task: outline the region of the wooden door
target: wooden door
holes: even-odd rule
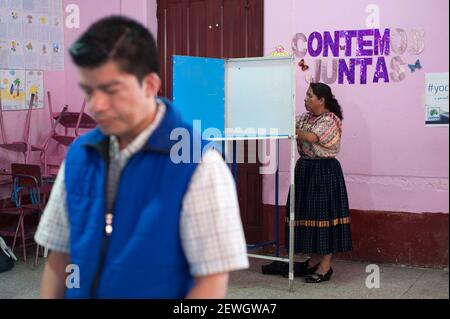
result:
[[[158,44],[160,52],[161,70],[163,85],[161,95],[172,98],[172,63],[171,56],[175,54],[219,58],[263,57],[264,0],[158,0]],[[260,163],[250,163],[238,164],[237,171],[237,185],[242,219],[248,243],[260,242],[263,237],[262,177],[259,173]],[[247,142],[243,153],[248,154]],[[257,149],[251,151],[257,152]]]

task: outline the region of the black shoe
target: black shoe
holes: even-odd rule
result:
[[[315,273],[305,278],[305,282],[308,283],[319,283],[321,282],[330,280],[332,273],[333,275],[333,270],[330,266],[330,268],[327,273],[323,275]]]
[[[313,267],[309,267],[306,271],[306,275],[311,275],[315,274],[315,273],[319,267],[320,266],[320,262],[318,263],[314,266]]]
[[[289,265],[287,263],[279,261],[275,261],[270,264],[261,266],[262,273],[264,274],[277,275],[281,275],[288,271],[288,269]]]
[[[294,262],[294,277],[304,277],[308,275],[310,270],[314,268],[314,273],[316,269],[317,271],[318,266],[319,265],[317,265],[313,267],[309,267],[309,260],[304,261],[306,262]],[[289,270],[287,266],[287,269],[285,273],[283,273],[283,277],[287,278],[289,275]]]

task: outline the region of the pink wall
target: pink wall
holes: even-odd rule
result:
[[[157,12],[157,0],[148,0],[147,3],[147,25],[150,30],[155,38],[156,39],[158,32],[157,34],[158,29]]]
[[[378,0],[381,11],[381,28],[402,28],[407,31],[413,28],[424,28],[426,32],[426,48],[419,58],[425,68],[413,75],[408,73],[406,79],[400,83],[356,85],[332,85],[336,95],[343,106],[345,114],[343,143],[340,158],[346,177],[351,207],[355,209],[418,212],[449,212],[448,187],[448,128],[425,128],[424,119],[423,93],[425,72],[448,72],[448,20],[448,0],[418,1],[400,0],[394,1]],[[265,54],[269,54],[279,44],[290,50],[292,37],[299,32],[309,35],[313,31],[330,31],[352,29],[365,29],[365,8],[369,1],[351,0],[337,2],[330,0],[322,0],[318,3],[293,0],[265,0]],[[147,23],[153,34],[157,35],[156,1],[134,0],[64,0],[64,7],[72,3],[80,6],[81,29],[65,29],[65,42],[66,49],[93,21],[110,14],[124,14]],[[66,53],[64,72],[45,72],[45,88],[52,92],[55,109],[60,110],[66,102],[74,110],[80,109],[83,98],[78,86],[77,73]],[[47,109],[33,111],[31,130],[31,142],[42,144],[51,126]],[[281,143],[280,204],[285,203],[289,181],[289,145]],[[4,117],[9,140],[21,138],[24,112],[5,112]],[[263,203],[274,204],[274,176],[265,176]],[[302,74],[298,70],[297,89],[298,113],[303,111],[303,99],[307,86]],[[0,168],[7,168],[8,163],[20,159],[12,153],[0,151]],[[413,56],[404,55],[408,63],[412,62]],[[312,65],[313,58],[307,56],[305,60]]]
[[[66,48],[65,63],[66,63],[64,72],[65,78],[64,82],[66,91],[65,98],[67,104],[69,104],[69,108],[76,110],[80,110],[83,100],[83,95],[81,90],[78,85],[78,75],[76,67],[73,64],[67,50],[88,27],[95,21],[105,16],[112,14],[120,14],[121,10],[120,0],[99,0],[95,1],[85,0],[80,0],[74,1],[68,0],[64,0],[65,5],[72,3],[77,4],[80,8],[80,29],[66,29],[65,36],[65,44]],[[57,88],[58,83],[49,83],[48,88]]]
[[[86,0],[63,0],[63,8],[65,8],[70,4],[75,4],[79,6],[80,12],[80,28],[65,28],[65,71],[48,71],[44,72],[44,82],[45,90],[51,91],[54,111],[58,111],[62,109],[63,105],[68,104],[70,110],[79,111],[83,101],[83,95],[78,85],[78,73],[69,56],[67,50],[74,41],[95,21],[105,16],[112,14],[121,14],[135,19],[146,25],[148,22],[151,30],[156,30],[157,26],[156,17],[156,0],[98,0],[94,1]],[[30,142],[39,145],[43,144],[50,130],[50,122],[48,106],[46,103],[45,109],[33,111],[32,116],[30,134]],[[22,139],[23,125],[26,112],[20,111],[15,112],[4,112],[4,120],[9,142]],[[8,168],[10,162],[22,161],[22,157],[14,153],[0,150],[0,169]],[[64,147],[56,148],[52,146],[51,151],[52,155],[58,154],[62,157],[65,151]],[[31,162],[38,163],[40,159],[35,154]]]
[[[449,68],[449,12],[448,0],[419,1],[401,0],[394,1],[380,0],[375,3],[380,7],[380,29],[391,28],[403,28],[408,32],[414,28],[423,28],[426,33],[425,51],[417,57],[408,53],[402,56],[407,63],[412,63],[419,57],[424,69],[412,74],[408,71],[403,82],[357,84],[331,85],[344,110],[344,132],[341,152],[339,157],[345,173],[350,200],[350,205],[352,209],[416,212],[449,212],[448,186],[449,158],[449,127],[429,128],[424,126],[424,108],[425,72],[448,72]],[[297,33],[303,33],[307,36],[313,32],[368,29],[365,24],[367,14],[364,8],[373,1],[348,0],[344,1],[323,0],[314,2],[290,0],[265,0],[265,55],[269,54],[278,44],[290,51],[292,38]],[[289,181],[289,145],[282,143],[280,204],[285,204]],[[303,99],[308,86],[299,67],[297,73],[297,113],[304,112]],[[264,180],[264,203],[274,204],[274,176],[266,176]],[[313,68],[315,58],[307,55],[304,60]],[[390,56],[385,60],[390,64]]]
[[[131,17],[143,24],[146,25],[147,23],[147,5],[148,7],[147,1],[143,0],[126,0],[124,1],[122,0],[120,6],[121,4],[121,14],[125,16]]]
[[[75,3],[80,6],[81,16],[81,25],[80,29],[66,29],[65,36],[66,48],[68,48],[93,22],[103,17],[113,14],[119,14],[130,17],[146,25],[152,13],[151,9],[154,1],[154,15],[156,21],[156,0],[152,1],[140,0],[98,0],[94,1],[86,0],[64,0],[64,4]],[[66,49],[66,56],[65,85],[67,89],[66,98],[69,104],[76,108],[80,108],[83,100],[83,96],[81,91],[78,86],[78,76],[76,68],[72,63]],[[151,7],[148,10],[147,6]]]

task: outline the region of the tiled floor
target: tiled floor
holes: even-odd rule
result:
[[[263,275],[260,270],[262,265],[270,263],[263,260],[251,259],[251,267],[247,270],[232,273],[230,283],[228,298],[239,299],[253,298],[258,299],[270,298],[303,299],[313,298],[317,299],[336,298],[352,299],[379,298],[435,298],[440,299],[449,297],[449,275],[448,270],[434,269],[412,268],[388,265],[380,265],[380,288],[368,289],[365,284],[367,276],[366,269],[367,263],[363,263],[335,260],[333,265],[334,273],[330,281],[319,284],[305,284],[301,278],[294,278],[294,291],[290,292],[288,288],[288,279],[279,276]],[[0,298],[38,298],[41,277],[43,268],[44,260],[40,259],[38,267],[34,266],[34,259],[31,258],[27,263],[18,262],[13,270],[0,274]]]

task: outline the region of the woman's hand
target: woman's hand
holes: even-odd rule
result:
[[[296,132],[296,136],[298,141],[302,141],[307,142],[314,144],[319,142],[319,140],[317,136],[313,133],[297,129]]]

